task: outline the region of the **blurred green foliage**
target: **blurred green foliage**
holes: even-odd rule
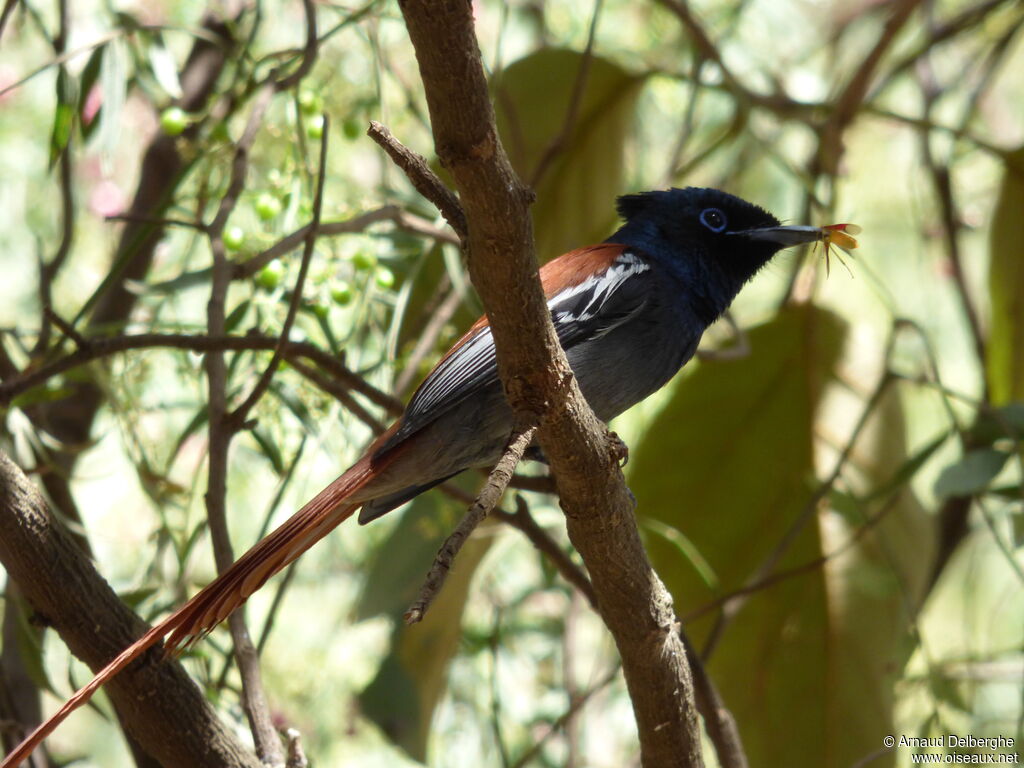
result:
[[[861,224],[861,247],[826,279],[820,254],[785,252],[747,287],[732,310],[742,337],[723,322],[705,340],[709,355],[613,426],[633,448],[628,474],[650,553],[739,727],[753,766],[909,765],[910,749],[883,750],[885,734],[1024,737],[1024,484],[1024,160],[1024,7],[1010,0],[855,3],[528,0],[474,5],[502,139],[518,172],[537,188],[533,217],[541,259],[604,238],[615,228],[615,194],[670,185],[718,186],[757,202],[790,222]],[[185,105],[191,53],[214,38],[202,2],[67,5],[20,2],[0,30],[0,387],[63,356],[76,342],[41,314],[44,302],[82,334],[204,333],[212,258],[205,231],[227,189],[234,144],[242,135],[260,82],[276,66],[296,67],[305,27],[301,3],[272,1],[246,7],[228,26],[238,45],[201,99]],[[367,528],[346,525],[250,602],[274,717],[300,730],[307,752],[321,765],[623,766],[637,759],[632,711],[602,624],[523,535],[489,524],[458,560],[450,582],[423,624],[407,629],[400,619],[462,504],[436,491]],[[396,5],[373,0],[356,7],[316,4],[321,46],[309,75],[270,101],[224,241],[239,273],[228,295],[228,331],[276,335],[292,298],[301,249],[275,246],[310,220],[323,109],[331,118],[323,221],[339,228],[319,239],[292,336],[339,358],[372,387],[404,395],[480,311],[444,223],[363,133],[369,119],[383,121],[404,144],[433,159],[433,146],[413,55]],[[206,387],[198,354],[156,346],[112,356],[21,389],[4,412],[2,448],[39,473],[53,504],[86,536],[103,573],[149,619],[213,577],[205,519]],[[338,399],[291,361],[283,362],[232,451],[229,508],[237,552],[348,466],[389,415],[378,400],[356,393]],[[86,674],[55,638],[28,630],[15,601],[4,601],[3,660],[61,697]],[[106,705],[78,714],[51,742],[55,756],[105,766],[131,764]],[[228,718],[243,722],[227,633],[219,629],[188,663]],[[244,397],[269,361],[268,351],[229,354],[229,397]],[[142,267],[143,234],[117,246],[126,224],[113,219],[146,192],[141,216],[160,237]],[[555,500],[526,492],[529,511],[571,558]],[[82,441],[61,440],[60,428],[88,408],[81,385],[98,392]],[[96,319],[125,268],[130,279],[115,321]],[[175,152],[179,163],[167,173],[142,162],[154,146]]]

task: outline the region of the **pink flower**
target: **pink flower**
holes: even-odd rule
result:
[[[110,179],[101,181],[92,188],[89,200],[89,207],[91,211],[100,216],[105,217],[120,213],[124,210],[127,201],[124,192]]]

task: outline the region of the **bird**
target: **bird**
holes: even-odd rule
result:
[[[623,195],[616,202],[622,225],[604,242],[571,251],[543,265],[539,274],[555,329],[583,396],[600,420],[607,422],[664,386],[694,355],[704,331],[724,313],[743,286],[783,248],[823,240],[827,231],[812,226],[784,226],[771,213],[734,195],[716,189],[687,187]],[[162,638],[168,651],[186,647],[212,630],[268,580],[358,510],[361,525],[370,522],[467,469],[492,467],[500,458],[515,423],[498,375],[494,343],[486,316],[479,319],[448,351],[415,391],[403,415],[375,441],[352,466],[181,607],[128,647],[7,757],[2,766],[17,765],[44,736],[106,681]],[[541,450],[531,445],[527,457],[543,461]]]

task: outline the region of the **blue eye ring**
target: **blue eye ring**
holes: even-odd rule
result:
[[[709,208],[704,210],[700,214],[699,219],[702,224],[710,230],[717,233],[723,232],[728,225],[726,216],[720,209],[714,208]]]

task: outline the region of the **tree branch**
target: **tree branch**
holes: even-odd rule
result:
[[[272,351],[280,343],[277,338],[251,333],[244,336],[219,336],[153,333],[121,336],[88,340],[86,345],[47,365],[19,375],[15,375],[0,385],[0,406],[8,405],[17,396],[60,374],[99,359],[128,351],[155,348],[180,349],[198,352],[255,350]],[[311,343],[286,340],[282,346],[282,354],[289,362],[308,358],[349,389],[359,393],[392,415],[400,415],[404,409],[399,400],[367,383],[362,377],[347,368],[342,361]],[[297,365],[295,369],[307,376],[306,369]]]
[[[407,625],[421,621],[430,605],[443,586],[455,558],[465,542],[476,528],[497,505],[523,455],[533,439],[537,427],[531,426],[526,428],[514,430],[504,454],[491,472],[485,485],[469,508],[464,518],[453,533],[445,540],[436,557],[417,598],[404,615]]]
[[[371,121],[367,134],[372,139],[383,149],[397,166],[402,170],[418,192],[435,204],[448,223],[464,243],[468,235],[466,218],[458,199],[429,167],[425,159],[400,143],[385,126],[375,121]]]
[[[647,560],[632,513],[633,503],[618,466],[618,453],[582,397],[556,338],[539,280],[528,208],[533,196],[514,173],[497,135],[493,112],[474,31],[471,5],[465,0],[405,0],[400,3],[423,79],[438,156],[453,176],[469,226],[469,272],[487,311],[495,341],[499,370],[508,399],[521,423],[541,423],[539,438],[557,481],[571,539],[590,570],[601,614],[617,643],[637,720],[643,765],[703,765],[691,677],[670,597]]]
[[[207,355],[204,361],[208,385],[209,441],[208,456],[208,481],[205,499],[211,540],[218,572],[222,573],[233,564],[234,558],[226,516],[226,506],[229,446],[236,429],[227,406],[227,369],[223,353],[216,351]],[[228,188],[208,229],[213,257],[213,276],[207,312],[208,330],[211,336],[223,335],[225,331],[225,303],[231,280],[231,270],[222,236],[224,227],[244,187],[250,151],[274,92],[274,86],[268,83],[262,86],[256,98],[244,131],[235,148]],[[285,762],[284,752],[271,718],[260,675],[258,655],[247,628],[244,609],[239,609],[227,618],[242,684],[242,705],[248,719],[258,754],[266,762],[279,766]],[[279,339],[274,354],[279,354],[282,343]],[[253,392],[258,395],[260,384]]]
[[[97,671],[145,631],[145,624],[118,598],[95,569],[87,554],[73,541],[63,525],[54,520],[41,496],[21,471],[6,455],[0,452],[0,561],[42,620],[55,628],[72,653]],[[148,752],[165,766],[204,766],[210,768],[261,768],[259,761],[238,742],[179,664],[164,658],[160,650],[152,650],[110,682],[106,688],[128,731]]]

